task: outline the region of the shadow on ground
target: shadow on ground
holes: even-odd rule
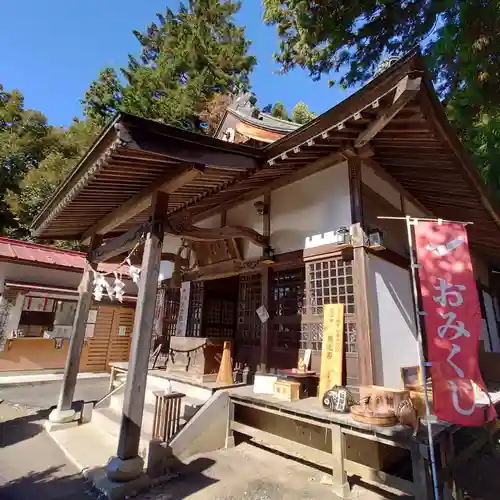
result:
[[[61,466],[47,468],[47,469],[37,472],[32,471],[23,477],[5,483],[0,489],[0,500],[59,500],[68,499],[77,500],[90,499],[94,498],[89,484],[78,474],[70,476],[54,477],[60,472]],[[78,490],[79,494],[75,495]]]
[[[13,445],[17,443],[34,437],[43,431],[43,422],[48,416],[51,410],[40,410],[27,415],[21,415],[16,418],[10,419],[4,422],[0,422],[0,448],[5,448]]]

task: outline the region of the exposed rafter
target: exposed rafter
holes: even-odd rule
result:
[[[422,81],[422,77],[412,78],[407,74],[399,83],[396,88],[395,94],[393,99],[393,103],[387,108],[379,113],[379,117],[367,127],[367,129],[360,133],[354,144],[355,148],[360,148],[364,146],[378,134],[404,107],[407,103],[413,99],[420,89]]]
[[[171,193],[202,174],[203,168],[202,164],[187,168],[185,167],[174,167],[157,180],[136,195],[131,198],[124,204],[108,214],[90,228],[83,234],[82,239],[84,244],[93,234],[106,234],[149,207],[151,203],[152,196],[155,191],[162,191],[167,193]]]

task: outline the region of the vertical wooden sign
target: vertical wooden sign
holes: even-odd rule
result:
[[[180,295],[180,303],[179,307],[177,323],[176,328],[176,336],[186,336],[188,317],[190,297],[190,282],[183,282],[181,286]]]
[[[344,324],[344,304],[329,304],[324,306],[323,340],[322,344],[321,363],[319,389],[318,396],[321,400],[325,392],[335,385],[342,385],[343,362]]]

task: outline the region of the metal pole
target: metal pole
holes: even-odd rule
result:
[[[412,218],[406,215],[406,223],[410,256],[411,267],[411,276],[415,317],[416,322],[418,351],[420,366],[423,378],[424,390],[424,396],[429,445],[433,486],[435,499],[439,500],[439,495],[435,455],[430,417],[431,415],[427,387],[427,379],[425,359],[423,348],[422,330],[420,320],[420,315],[418,297],[418,290],[415,270],[417,265],[415,261],[413,239],[412,234]],[[413,219],[418,222],[419,219]]]

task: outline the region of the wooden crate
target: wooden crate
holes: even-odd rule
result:
[[[275,389],[274,393],[275,397],[283,401],[292,402],[300,399],[300,383],[286,380],[278,380],[275,384]]]

